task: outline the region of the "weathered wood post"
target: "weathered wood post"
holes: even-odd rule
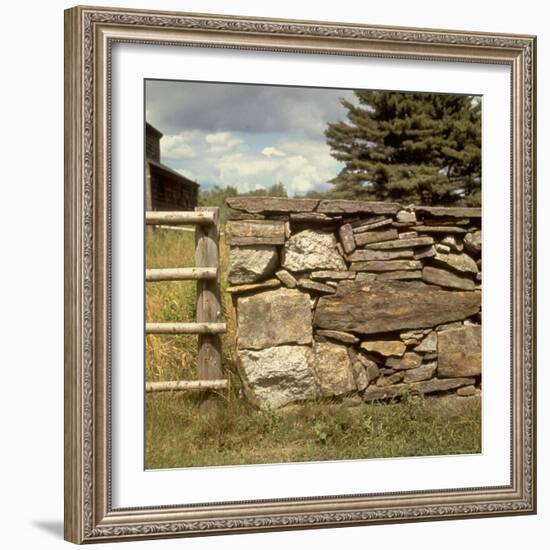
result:
[[[197,323],[216,323],[222,321],[222,312],[219,281],[219,235],[220,227],[218,207],[196,207],[194,211],[214,211],[214,223],[207,225],[198,225],[195,232],[196,240],[195,265],[198,268],[217,268],[216,279],[197,279],[197,304],[196,319]],[[219,334],[198,334],[198,348],[197,363],[199,380],[213,380],[222,379],[221,339]],[[207,392],[203,392],[201,396],[201,403],[200,408],[201,412],[211,412],[215,407],[215,397]]]

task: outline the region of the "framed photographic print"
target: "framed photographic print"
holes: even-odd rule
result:
[[[536,513],[535,414],[535,36],[526,36],[100,8],[76,7],[65,12],[65,258],[65,538],[77,543]]]

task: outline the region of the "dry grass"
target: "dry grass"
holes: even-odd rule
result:
[[[196,380],[197,335],[148,335],[146,342],[147,381],[182,380]],[[181,282],[155,282],[146,284],[146,322],[192,322],[195,318],[196,296],[196,284],[193,280]],[[156,228],[149,234],[146,243],[146,264],[147,268],[164,267],[187,267],[195,265],[194,252],[194,232]],[[223,291],[227,286],[228,247],[224,244],[223,237],[220,245],[221,281],[223,314],[228,326],[228,332],[222,336],[223,364],[230,377],[235,378],[234,362],[235,315],[229,294]]]

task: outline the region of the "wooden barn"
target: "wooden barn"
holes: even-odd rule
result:
[[[185,210],[193,210],[197,205],[199,184],[185,177],[162,163],[160,157],[160,140],[163,135],[158,129],[146,122],[145,156],[146,160],[146,210],[172,211]]]

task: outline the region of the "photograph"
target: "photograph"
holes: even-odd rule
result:
[[[175,80],[146,79],[144,83],[145,231],[145,469],[156,469],[477,454],[482,453],[482,96],[476,95]]]

